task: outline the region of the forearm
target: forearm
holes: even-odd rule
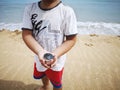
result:
[[[76,37],[78,36],[75,35],[73,36],[67,37],[66,41],[60,46],[53,51],[53,52],[58,58],[66,53],[74,46],[76,42]]]
[[[27,30],[23,30],[22,32],[22,36],[24,41],[28,47],[30,49],[36,54],[38,55],[39,52],[43,50],[43,49],[33,37],[32,34],[32,32]]]

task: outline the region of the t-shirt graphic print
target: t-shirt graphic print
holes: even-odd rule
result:
[[[59,30],[52,30],[51,28],[51,24],[49,20],[39,20],[41,21],[36,20],[36,18],[38,15],[37,14],[33,14],[31,19],[33,27],[33,35],[34,37],[43,48],[50,52],[52,52],[58,45],[59,47],[59,42],[58,41],[61,36]]]

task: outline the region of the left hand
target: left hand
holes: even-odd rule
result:
[[[50,67],[51,67],[51,68],[55,66],[57,61],[57,56],[56,55],[52,53],[52,54],[54,57],[52,60]]]

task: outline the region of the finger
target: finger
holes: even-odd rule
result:
[[[40,60],[40,63],[43,63],[43,60]]]
[[[51,68],[55,66],[57,61],[57,58],[55,57],[52,62],[51,64]]]
[[[53,64],[57,61],[56,60],[55,58],[51,60],[51,64]]]
[[[56,64],[57,63],[50,65],[50,68],[54,67]]]
[[[44,62],[46,61],[40,60],[41,64],[46,68],[50,68],[50,66],[49,66]]]
[[[49,68],[51,67],[46,64],[44,64],[44,67]]]
[[[45,68],[49,68],[51,67],[46,64],[42,63],[42,64]]]

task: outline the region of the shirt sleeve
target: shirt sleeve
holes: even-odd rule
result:
[[[33,27],[31,22],[31,18],[30,11],[31,13],[30,9],[31,11],[31,5],[27,5],[29,6],[26,6],[24,12],[23,17],[22,30],[27,30],[25,29],[30,30],[32,30]]]
[[[69,7],[67,10],[66,16],[65,23],[64,35],[69,36],[69,35],[73,35],[78,33],[77,28],[77,22],[75,14],[72,8]]]

